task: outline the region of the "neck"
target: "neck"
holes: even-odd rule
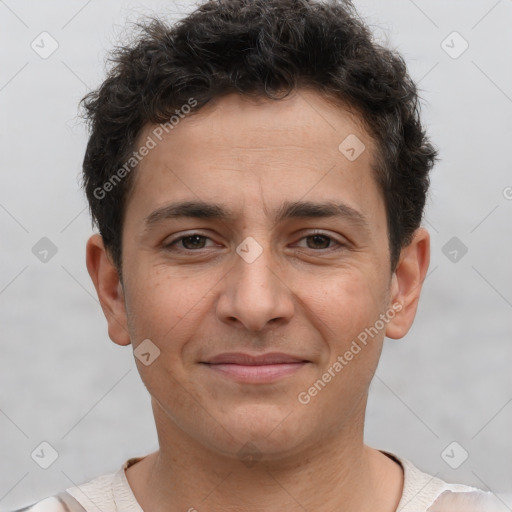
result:
[[[196,511],[200,512],[227,511],[273,512],[314,510],[320,512],[338,510],[357,510],[361,512],[394,512],[402,493],[403,481],[402,470],[396,463],[379,452],[364,445],[362,435],[363,420],[350,430],[342,430],[327,438],[314,440],[314,445],[295,450],[289,455],[272,461],[264,456],[259,460],[245,461],[223,455],[208,449],[187,435],[172,422],[155,412],[160,449],[126,470],[127,478],[137,500],[143,509],[158,512]]]

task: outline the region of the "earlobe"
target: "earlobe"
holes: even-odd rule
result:
[[[388,324],[386,330],[386,336],[396,339],[401,338],[407,334],[414,320],[422,287],[428,268],[430,260],[430,237],[428,231],[422,228],[416,230],[410,244],[402,249],[397,267],[392,277],[390,297],[391,306],[395,305],[396,315]],[[399,309],[398,304],[402,305]]]
[[[96,290],[103,311],[108,323],[108,330],[109,336],[114,343],[121,345],[130,345],[130,339],[128,331],[126,310],[123,291],[118,272],[105,248],[102,237],[98,234],[91,236],[87,243],[86,252],[86,262],[88,271]]]

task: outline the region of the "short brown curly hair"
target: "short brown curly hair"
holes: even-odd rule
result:
[[[100,87],[83,98],[84,115],[91,130],[83,164],[83,179],[92,217],[120,274],[122,269],[121,238],[124,213],[134,174],[129,173],[105,193],[102,188],[131,157],[141,130],[149,123],[166,123],[192,96],[195,103],[194,114],[211,100],[231,92],[279,100],[300,87],[309,87],[356,110],[377,148],[374,167],[376,180],[383,194],[386,207],[392,270],[396,268],[401,249],[408,244],[421,222],[429,184],[429,173],[437,158],[437,152],[427,138],[420,121],[417,87],[409,76],[403,58],[397,53],[374,42],[372,35],[349,0],[209,0],[172,26],[155,17],[139,25],[140,30],[130,44],[116,48],[110,57],[114,64]]]

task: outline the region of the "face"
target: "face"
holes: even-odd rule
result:
[[[248,441],[269,457],[277,457],[344,432],[361,432],[368,388],[378,362],[384,336],[401,337],[413,320],[419,290],[428,262],[428,237],[422,231],[403,255],[396,273],[391,273],[385,205],[371,169],[375,146],[355,115],[329,103],[316,92],[302,90],[285,101],[247,100],[233,93],[179,122],[139,164],[127,206],[122,236],[123,280],[122,289],[97,235],[88,244],[88,266],[109,323],[109,335],[118,344],[132,344],[136,354],[142,352],[146,361],[136,360],[143,381],[152,396],[158,428],[179,428],[208,449],[235,456]],[[147,126],[139,139],[144,142],[157,126]]]

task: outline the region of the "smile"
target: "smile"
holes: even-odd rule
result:
[[[300,358],[285,354],[275,353],[253,356],[248,354],[234,353],[217,355],[204,363],[208,368],[220,375],[240,382],[253,383],[268,383],[290,375],[295,373],[305,366],[309,361]]]

